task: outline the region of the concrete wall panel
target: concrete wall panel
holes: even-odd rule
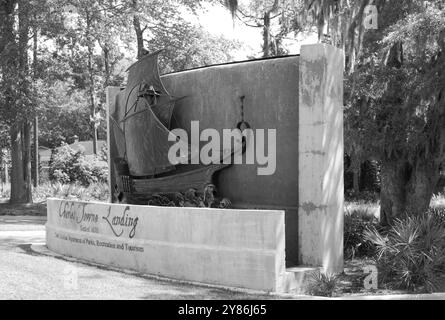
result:
[[[219,130],[234,128],[241,119],[241,105],[240,96],[245,96],[244,105],[245,120],[255,129],[277,129],[276,148],[276,173],[271,176],[258,176],[257,171],[258,165],[236,165],[222,171],[218,177],[218,186],[222,195],[229,198],[236,205],[240,207],[261,208],[272,206],[276,208],[297,207],[298,169],[298,92],[299,56],[292,56],[283,58],[244,62],[210,67],[165,75],[162,79],[168,91],[176,96],[185,98],[177,102],[174,114],[174,126],[189,130],[191,121],[199,121],[201,130],[211,128]]]
[[[58,253],[108,265],[135,270],[140,272],[182,280],[267,291],[276,291],[283,286],[281,282],[285,274],[284,211],[226,210],[218,210],[198,208],[168,208],[69,201],[48,199],[47,246],[52,250]]]
[[[340,272],[343,268],[343,217],[344,213],[343,158],[344,154],[343,139],[343,82],[344,56],[342,51],[327,45],[311,45],[302,47],[300,58],[300,89],[299,164],[299,229],[298,233],[299,243],[299,261],[301,265],[322,266],[326,272]]]

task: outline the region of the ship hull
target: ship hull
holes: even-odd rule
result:
[[[139,204],[146,205],[149,199],[156,194],[168,194],[183,193],[191,189],[194,189],[201,193],[207,185],[212,183],[213,175],[217,172],[229,166],[225,164],[213,164],[215,165],[204,166],[200,166],[196,168],[189,167],[182,172],[175,171],[174,174],[162,176],[163,177],[144,179],[135,179],[129,176],[121,176],[124,194],[128,203],[133,204]]]

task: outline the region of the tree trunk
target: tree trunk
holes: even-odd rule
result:
[[[39,184],[39,154],[38,131],[38,117],[35,115],[33,128],[34,130],[33,134],[34,140],[33,142],[34,146],[34,175],[33,179],[34,183],[34,187],[37,188]],[[33,74],[35,80],[38,76],[37,66],[38,67],[37,63],[38,49],[38,28],[35,26],[33,29],[34,34],[33,35]]]
[[[36,189],[39,185],[39,167],[40,169],[39,160],[39,151],[38,132],[39,132],[38,125],[38,117],[36,116],[34,120],[34,127],[33,125],[34,130],[33,134],[34,140],[34,168],[35,166],[34,175],[34,186]]]
[[[264,15],[263,21],[264,25],[263,30],[263,57],[269,57],[270,55],[270,12],[266,12]]]
[[[406,193],[405,188],[407,180],[406,173],[406,167],[404,162],[390,161],[382,161],[381,174],[381,199],[380,218],[383,225],[391,225],[395,219],[403,217],[406,212]]]
[[[26,190],[24,181],[23,151],[22,148],[23,147],[22,136],[22,127],[21,123],[16,123],[11,126],[10,132],[11,140],[11,164],[12,162],[11,171],[11,190],[10,203],[16,204],[17,203],[25,203],[27,199],[26,194]]]
[[[9,176],[9,169],[7,164],[4,164],[4,171],[5,175],[4,182],[7,186],[8,185],[10,181]]]
[[[0,51],[2,54],[2,59],[0,59],[0,72],[4,78],[13,78],[17,68],[17,50],[14,26],[16,17],[14,13],[17,0],[5,0],[0,2]],[[13,105],[14,103],[15,91],[13,86],[7,85],[3,92],[6,104]],[[5,184],[9,184],[10,180],[8,165],[5,162],[4,166],[5,178],[4,180]],[[12,135],[12,126],[10,126],[11,147],[16,139]],[[13,188],[18,188],[15,184]],[[11,157],[13,156],[11,148]]]
[[[438,182],[440,174],[439,165],[433,161],[429,161],[425,159],[421,159],[412,171],[410,181],[407,186],[407,200],[406,209],[408,214],[419,214],[428,210],[434,190]]]
[[[383,223],[390,224],[397,218],[402,218],[406,215],[418,215],[423,213],[428,210],[434,189],[437,184],[440,172],[439,170],[441,162],[445,159],[444,154],[445,132],[444,128],[445,118],[444,109],[445,103],[444,90],[439,90],[436,105],[432,109],[429,120],[424,129],[429,133],[429,140],[419,145],[416,157],[407,163],[407,156],[401,157],[399,162],[393,162],[383,161],[381,171],[382,183],[381,204],[381,218]],[[400,42],[392,46],[387,57],[386,66],[393,68],[399,68],[403,66],[404,60],[403,44]],[[440,45],[445,51],[445,41]],[[445,39],[445,32],[442,37]],[[442,55],[441,59],[445,59]]]
[[[27,121],[23,125],[23,153],[24,151],[23,157],[24,171],[25,193],[25,203],[32,203],[32,177],[31,154],[31,122]]]
[[[11,127],[11,158],[12,162],[11,185],[11,192],[10,203],[28,203],[32,201],[31,160],[30,126],[26,118],[27,115],[18,114],[13,125]],[[28,84],[24,76],[29,74],[28,56],[29,24],[29,3],[24,0],[18,1],[18,29],[19,33],[17,59],[17,63],[20,76],[18,79],[19,91],[15,99],[20,99],[21,95],[29,94],[29,89]]]
[[[104,61],[105,77],[105,81],[104,85],[105,89],[110,85],[111,73],[110,69],[110,65],[109,48],[108,43],[105,43],[104,48],[103,46]]]
[[[351,165],[351,169],[353,176],[353,189],[355,194],[358,194],[360,191],[360,180],[361,166],[361,162],[360,158],[357,154],[357,152],[355,152],[350,155]]]
[[[394,220],[403,218],[408,215],[417,215],[422,214],[428,210],[434,190],[439,178],[439,164],[432,160],[422,159],[417,159],[415,166],[408,164],[405,160],[388,162],[382,162],[381,173],[381,220],[382,224],[387,225],[392,224]]]
[[[360,191],[360,167],[353,167],[352,171],[353,175],[353,189],[355,194],[358,194]]]
[[[93,61],[93,56],[94,54],[93,49],[94,43],[93,39],[91,35],[91,21],[89,16],[87,13],[87,21],[86,32],[88,55],[88,62],[89,84],[90,107],[91,113],[91,127],[93,138],[93,153],[97,156],[97,126],[95,122],[96,116],[95,88],[94,74]]]
[[[143,34],[143,32],[141,28],[139,18],[136,16],[134,16],[133,20],[134,28],[136,33],[137,45],[137,56],[138,60],[142,58],[144,54]]]
[[[138,8],[138,2],[137,0],[133,0],[132,5],[133,3],[133,9],[135,13],[133,17],[133,24],[136,35],[137,43],[137,58],[138,60],[142,58],[144,54],[143,31],[141,27],[140,20],[137,14]]]

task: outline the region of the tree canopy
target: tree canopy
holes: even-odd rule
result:
[[[54,147],[76,135],[85,140],[93,139],[95,147],[98,138],[105,139],[105,88],[110,85],[124,85],[126,68],[146,51],[166,49],[162,65],[164,72],[178,71],[204,64],[227,62],[231,59],[231,53],[239,44],[221,37],[208,34],[197,26],[190,23],[183,17],[184,13],[193,15],[200,6],[202,1],[176,0],[45,0],[37,1],[15,0],[1,0],[0,8],[0,124],[2,132],[8,132],[9,139],[2,138],[2,145],[8,144],[12,151],[12,201],[30,202],[30,192],[31,130],[37,124],[35,117],[40,121],[39,142],[48,147]]]

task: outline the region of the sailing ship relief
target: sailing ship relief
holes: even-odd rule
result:
[[[221,162],[208,165],[195,165],[187,163],[197,163],[191,160],[199,156],[199,147],[189,145],[182,141],[171,132],[171,121],[176,99],[166,90],[160,78],[158,64],[158,57],[161,51],[157,51],[142,58],[128,69],[129,74],[126,88],[116,96],[116,108],[114,113],[110,115],[111,137],[111,147],[118,156],[112,162],[116,174],[118,191],[124,194],[128,203],[139,204],[145,204],[155,194],[172,194],[184,192],[194,188],[197,192],[202,192],[207,185],[211,184],[214,173],[229,166],[227,158],[245,151],[246,141],[234,146],[233,150],[228,153],[221,153]],[[169,160],[168,153],[173,144],[179,143],[187,144],[182,147],[188,151],[178,164],[172,164]]]

